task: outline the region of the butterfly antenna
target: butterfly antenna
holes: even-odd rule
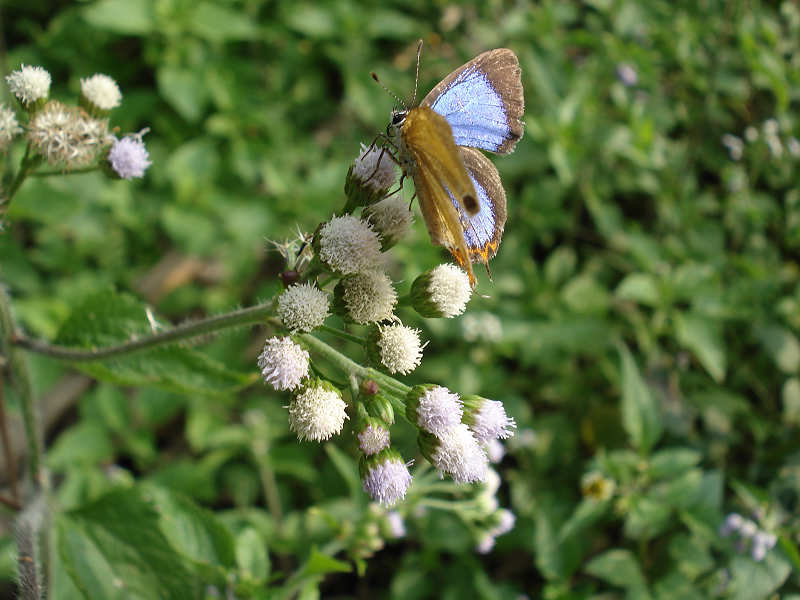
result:
[[[375,72],[371,72],[371,77],[390,95],[405,109],[407,108],[406,103],[379,80],[378,76]]]
[[[413,101],[412,105],[416,106],[418,87],[420,60],[423,43],[423,39],[419,39],[418,44],[416,58],[416,66],[415,83]]]

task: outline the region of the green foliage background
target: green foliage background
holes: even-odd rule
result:
[[[198,598],[237,575],[241,597],[269,597],[263,582],[301,570],[303,597],[322,597],[647,598],[755,598],[799,594],[800,425],[800,192],[792,136],[800,136],[800,10],[796,3],[595,0],[590,2],[355,2],[119,0],[79,3],[11,0],[2,10],[6,72],[22,63],[45,66],[53,76],[53,98],[75,99],[81,78],[100,71],[117,79],[125,97],[113,120],[123,132],[151,128],[145,139],[154,164],[142,183],[110,182],[99,174],[29,180],[15,199],[0,241],[0,278],[10,289],[22,325],[35,336],[74,345],[109,344],[145,326],[132,317],[146,302],[165,324],[252,304],[279,291],[280,258],[265,242],[312,230],[341,206],[344,176],[360,145],[384,129],[393,100],[368,77],[371,70],[401,95],[412,89],[416,39],[425,39],[419,88],[425,92],[449,71],[483,50],[506,45],[520,56],[526,99],[526,134],[512,155],[495,160],[508,194],[508,223],[490,284],[484,276],[465,316],[444,322],[407,317],[431,342],[410,383],[433,381],[503,401],[520,426],[503,463],[501,496],[519,520],[489,556],[476,555],[471,534],[445,511],[407,517],[409,535],[369,558],[362,576],[350,570],[341,523],[357,528],[365,507],[347,432],[335,448],[297,442],[286,427],[285,397],[259,384],[255,360],[267,331],[238,331],[193,348],[91,367],[96,381],[49,431],[47,463],[56,479],[58,556],[52,591],[55,598]],[[724,515],[735,510],[779,535],[778,545],[760,563],[717,534]],[[393,250],[392,278],[407,282],[442,259],[418,219],[412,236]],[[40,395],[63,385],[68,366],[32,356]],[[265,468],[274,472],[285,515],[281,528],[266,510],[261,482]],[[581,494],[586,473],[599,473],[616,488],[607,500]],[[744,138],[748,126],[757,132],[736,161],[721,140],[726,133]],[[499,317],[501,335],[476,335],[469,318]],[[639,81],[628,87],[616,75],[621,63],[634,67]],[[769,145],[767,119],[777,119],[780,151]],[[14,565],[5,551],[1,572],[11,582]],[[103,306],[110,312],[97,324],[84,317]]]

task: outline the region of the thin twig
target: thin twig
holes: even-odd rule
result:
[[[16,468],[16,458],[13,452],[5,407],[5,403],[3,373],[0,371],[0,435],[2,439],[3,450],[5,458],[11,490],[13,500],[18,506],[20,502]]]
[[[76,362],[97,361],[127,354],[216,332],[228,328],[272,321],[270,317],[274,311],[274,303],[270,302],[202,320],[179,325],[165,332],[112,346],[90,350],[84,350],[49,344],[48,342],[37,340],[18,332],[11,338],[11,343],[17,347],[54,358]]]

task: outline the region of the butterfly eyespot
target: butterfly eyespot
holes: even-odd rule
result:
[[[477,213],[479,210],[479,205],[477,200],[474,196],[467,194],[462,197],[464,207],[468,213],[473,214]]]

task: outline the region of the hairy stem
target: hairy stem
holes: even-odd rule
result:
[[[39,563],[39,552],[37,546],[37,540],[45,520],[44,512],[46,507],[44,499],[39,494],[20,515],[15,525],[15,533],[18,555],[18,581],[20,597],[24,600],[40,600],[43,596],[43,588]]]
[[[16,468],[17,468],[16,461],[11,443],[7,417],[5,406],[4,383],[2,370],[0,370],[0,436],[2,436],[2,443],[3,449],[12,497],[14,502],[19,506],[20,500]]]
[[[274,311],[274,302],[266,303],[197,321],[179,325],[165,332],[141,338],[113,346],[91,350],[83,350],[54,345],[30,338],[20,333],[15,333],[11,341],[15,346],[54,358],[76,362],[85,362],[101,360],[125,355],[159,346],[221,331],[230,328],[266,322],[280,323],[271,318]]]

